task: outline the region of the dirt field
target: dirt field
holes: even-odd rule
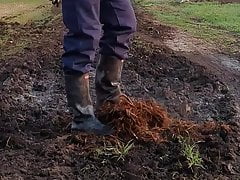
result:
[[[220,124],[225,124],[220,128],[210,132],[203,128],[200,134],[204,137],[196,143],[203,161],[202,167],[188,168],[187,159],[183,156],[181,146],[178,140],[174,137],[163,143],[145,142],[134,140],[134,148],[128,153],[124,159],[119,161],[105,154],[96,154],[97,150],[107,144],[114,144],[115,137],[97,137],[89,135],[70,133],[69,126],[71,118],[66,106],[64,91],[63,74],[60,67],[60,60],[62,43],[63,26],[60,20],[36,26],[35,24],[23,25],[6,23],[2,22],[0,32],[3,36],[9,28],[14,30],[14,41],[7,44],[9,49],[14,48],[14,44],[22,37],[28,38],[32,45],[25,47],[23,51],[9,56],[2,55],[0,61],[0,179],[4,180],[25,179],[225,179],[240,179],[240,156],[239,107],[240,73],[226,68],[208,61],[208,57],[198,56],[176,52],[164,45],[165,40],[173,39],[174,29],[158,24],[147,15],[141,12],[138,16],[139,22],[138,32],[132,42],[132,47],[129,60],[125,63],[123,75],[123,91],[130,96],[147,99],[152,98],[165,105],[172,118],[187,119],[197,123],[208,121],[215,121]],[[91,72],[91,86],[93,87],[94,72]]]

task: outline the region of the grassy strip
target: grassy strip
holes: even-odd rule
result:
[[[200,37],[204,39],[214,41],[229,46],[236,43],[237,39],[240,35],[240,4],[222,4],[215,2],[203,2],[193,3],[195,2],[187,3],[177,3],[173,0],[135,0],[136,4],[141,7],[142,7],[150,13],[152,14],[163,23],[179,27],[180,28],[191,33],[195,36]]]
[[[29,22],[37,21],[38,20],[42,20],[48,16],[49,16],[50,8],[50,2],[46,0],[18,0],[20,1],[12,0],[0,0],[0,17],[2,21],[13,22],[17,22],[21,24],[25,24]]]
[[[49,22],[47,21],[52,20],[55,15],[51,10],[52,4],[47,0],[0,0],[0,21],[3,21],[7,23],[13,23],[15,22],[20,23],[19,28],[20,28],[26,24],[35,23],[31,26],[40,26],[44,23]],[[20,37],[15,36],[18,30],[10,26],[8,28],[1,32],[0,37],[0,47],[1,53],[0,57],[1,59],[12,54],[22,51],[24,48],[28,47],[31,42],[30,36],[18,36]]]

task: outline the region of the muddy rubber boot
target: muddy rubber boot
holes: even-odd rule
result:
[[[98,110],[106,101],[108,101],[114,103],[120,102],[119,101],[119,100],[121,93],[120,87],[121,81],[121,76],[123,64],[123,60],[117,58],[113,56],[101,56],[101,58],[97,66],[95,80],[96,91],[97,99],[96,105]]]
[[[112,133],[111,128],[103,124],[95,117],[93,108],[89,92],[89,75],[87,74],[76,74],[72,75],[68,74],[65,74],[65,81],[68,104],[74,115],[74,117],[71,128],[73,130],[81,131],[89,133],[93,133],[97,135],[108,135]]]

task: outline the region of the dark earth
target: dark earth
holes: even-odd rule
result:
[[[98,149],[110,144],[114,144],[114,137],[99,137],[78,133],[71,133],[68,126],[72,118],[67,109],[64,88],[63,73],[61,69],[60,59],[62,51],[62,38],[64,30],[60,17],[50,21],[29,24],[24,26],[16,23],[1,23],[0,35],[10,34],[8,43],[0,48],[1,52],[0,59],[0,179],[6,180],[31,179],[225,179],[240,179],[240,143],[238,97],[228,86],[228,79],[214,74],[210,67],[198,64],[166,47],[162,41],[166,38],[171,38],[174,29],[153,22],[150,16],[137,12],[139,21],[138,32],[132,41],[132,46],[129,60],[125,64],[122,78],[123,84],[122,89],[128,96],[147,99],[152,98],[164,105],[173,118],[190,120],[198,123],[206,121],[214,121],[227,124],[231,130],[223,135],[223,131],[219,130],[206,135],[205,139],[196,143],[203,161],[202,167],[188,168],[187,159],[182,154],[181,145],[175,137],[170,140],[159,144],[152,142],[141,142],[134,140],[134,146],[124,158],[120,160],[104,154],[96,155]],[[15,44],[23,39],[28,39],[28,44],[23,51],[9,55],[3,53],[14,48]],[[91,74],[92,81],[94,78],[94,70]],[[93,80],[90,85],[93,87]],[[240,78],[234,76],[233,79]]]

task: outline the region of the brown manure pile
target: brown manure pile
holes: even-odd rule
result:
[[[218,134],[222,132],[226,134],[230,131],[230,128],[226,125],[219,124],[215,122],[193,123],[195,122],[188,121],[171,119],[166,111],[163,107],[152,100],[147,100],[147,101],[126,97],[128,96],[122,96],[119,103],[115,104],[108,102],[103,105],[98,111],[97,114],[98,118],[105,123],[108,123],[115,128],[115,134],[117,137],[128,138],[133,138],[138,140],[147,141],[151,141],[160,142],[165,141],[172,137],[177,136],[188,136],[196,140],[200,140],[204,139],[211,134]]]
[[[110,123],[116,130],[116,135],[122,137],[128,137],[146,141],[150,140],[159,141],[160,139],[160,133],[163,129],[168,128],[171,123],[171,119],[169,118],[167,113],[165,109],[153,101],[149,100],[148,101],[138,100],[124,96],[122,96],[120,102],[117,104],[113,104],[110,102],[105,103],[102,107],[97,113],[99,119],[106,123]]]

